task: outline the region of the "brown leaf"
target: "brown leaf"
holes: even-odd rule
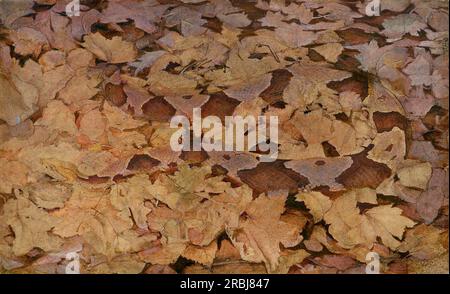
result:
[[[248,218],[240,221],[239,227],[235,228],[228,228],[227,233],[233,243],[239,250],[243,259],[252,262],[265,262],[268,271],[274,271],[278,267],[280,254],[279,243],[286,247],[292,247],[298,244],[302,239],[295,226],[279,220],[280,217],[284,210],[284,203],[287,197],[275,197],[271,198],[261,195],[250,204],[246,211]]]
[[[83,46],[88,50],[93,53],[96,57],[104,61],[107,61],[111,63],[122,63],[127,62],[134,61],[137,55],[136,50],[133,44],[126,41],[123,41],[121,37],[113,37],[112,39],[108,39],[103,36],[99,33],[93,33],[95,34],[90,34],[84,37],[84,41]]]

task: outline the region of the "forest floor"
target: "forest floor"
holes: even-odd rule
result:
[[[77,262],[82,273],[366,273],[368,265],[379,264],[381,273],[448,273],[448,83],[448,0],[383,0],[379,1],[315,0],[268,0],[248,1],[226,0],[19,0],[0,0],[0,273],[65,273]],[[257,147],[250,142],[262,125],[248,125],[231,133],[231,151],[224,151],[228,119],[265,117],[273,127],[267,137],[258,135]],[[182,130],[172,121],[177,117],[192,127],[180,136]],[[189,145],[201,136],[201,150]],[[239,149],[239,137],[244,138],[244,150]]]

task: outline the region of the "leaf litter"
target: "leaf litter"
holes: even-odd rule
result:
[[[66,0],[0,0],[0,231],[0,271],[6,273],[62,273],[68,261],[64,258],[69,251],[79,253],[82,273],[363,273],[369,251],[379,254],[382,273],[448,273],[448,1],[384,0],[380,16],[365,16],[366,1],[267,0],[247,1],[223,0],[81,1],[80,16],[65,15]],[[173,151],[169,145],[173,131],[168,124],[173,115],[184,115],[192,119],[192,109],[201,107],[203,115],[230,116],[279,116],[278,160],[271,163],[260,162],[259,152]]]

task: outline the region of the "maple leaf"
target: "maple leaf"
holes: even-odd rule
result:
[[[306,141],[307,143],[311,145],[324,142],[330,140],[333,135],[333,120],[327,117],[325,112],[319,109],[308,113],[299,112],[295,113],[291,120],[292,120],[296,127],[300,132],[302,136]]]
[[[407,65],[403,71],[411,77],[412,85],[428,85],[428,86],[432,84],[431,69],[431,64],[430,62],[431,56],[423,54],[420,54],[414,61]]]
[[[212,222],[218,221],[217,224],[221,226],[224,225],[220,222],[222,218],[228,218],[230,214],[234,214],[233,217],[236,216],[237,218],[244,209],[249,201],[250,195],[251,190],[246,186],[233,189],[229,187],[228,183],[223,183],[222,187],[217,187],[211,186],[212,190],[209,190],[211,193],[221,193],[215,196],[208,196],[210,197],[209,201],[205,201],[202,205],[197,206],[195,211],[192,209],[192,216],[195,217],[200,216],[204,214],[211,214],[211,216],[204,219],[208,221],[214,221]],[[223,215],[215,220],[212,216],[218,214],[220,215],[219,211],[223,211]],[[231,222],[235,223],[234,218]],[[229,213],[225,212],[230,209]],[[218,192],[222,189],[222,193]]]
[[[404,108],[407,113],[414,116],[422,116],[426,115],[435,103],[435,98],[430,95],[425,93],[421,87],[416,87],[410,91],[410,97],[407,98],[400,101]]]
[[[246,83],[236,85],[225,90],[224,93],[228,96],[232,98],[236,99],[240,101],[248,101],[254,99],[260,95],[265,89],[269,87],[271,82],[272,76],[271,74],[267,74],[251,81],[246,81]]]
[[[163,206],[154,207],[148,217],[149,228],[161,233],[162,237],[159,245],[153,248],[140,252],[140,256],[145,260],[155,264],[166,264],[174,262],[181,254],[186,254],[194,258],[191,254],[197,252],[201,254],[205,248],[193,251],[189,248],[187,254],[185,250],[190,243],[197,246],[215,246],[210,244],[228,227],[236,227],[238,223],[240,215],[251,200],[251,190],[247,187],[240,187],[235,189],[228,188],[225,192],[215,196],[208,200],[198,205],[189,211],[184,211],[172,210]],[[208,263],[212,255],[208,255]],[[213,251],[214,248],[207,247]],[[202,257],[202,262],[205,261]]]
[[[152,98],[153,98],[144,88],[137,86],[128,86],[128,85],[123,88],[124,92],[127,96],[127,106],[128,106],[133,109],[133,111],[136,117],[139,117],[144,115],[142,107]]]
[[[181,75],[170,74],[170,73],[163,71],[158,71],[160,72],[150,76],[148,81],[150,86],[150,90],[156,95],[167,96],[183,96],[192,95],[196,93],[195,89],[197,86],[197,82],[194,80]]]
[[[185,165],[182,165],[174,175],[165,176],[165,175],[156,180],[151,189],[151,195],[157,199],[167,204],[170,208],[182,211],[186,211],[196,207],[203,198],[208,198],[208,193],[222,193],[228,186],[226,183],[222,182],[222,177],[215,177],[207,178],[205,177],[211,173],[210,167],[192,168],[192,169]]]
[[[349,269],[350,268],[355,265],[355,260],[352,258],[348,256],[338,255],[325,255],[322,257],[318,257],[314,259],[315,263],[330,268],[335,268],[340,271],[344,271]]]
[[[279,263],[280,251],[280,243],[285,247],[292,247],[298,244],[302,239],[296,226],[280,220],[281,215],[284,211],[284,204],[287,198],[283,196],[277,196],[270,198],[262,194],[252,202],[250,204],[245,211],[248,217],[240,220],[238,227],[227,229],[227,233],[234,245],[239,249],[242,259],[252,262],[265,262],[268,271],[275,271]]]
[[[181,6],[182,7],[177,7],[172,10],[167,14],[166,19],[166,27],[173,27],[179,25],[181,26],[181,33],[185,36],[199,35],[204,33],[207,29],[201,26],[208,22],[203,19],[201,13],[190,8]]]
[[[383,78],[391,80],[397,78],[398,70],[404,63],[407,53],[407,49],[398,44],[382,47],[380,48],[375,40],[371,40],[369,44],[357,45],[348,47],[360,51],[360,54],[355,57],[360,61],[362,69],[371,73],[378,74]]]
[[[398,208],[392,207],[392,205],[381,205],[365,211],[361,216],[360,211],[357,207],[357,196],[353,193],[348,193],[341,196],[333,202],[333,204],[329,211],[324,216],[325,221],[330,225],[329,230],[332,235],[343,248],[352,248],[357,245],[363,244],[370,249],[376,241],[376,237],[380,237],[383,243],[390,248],[394,250],[401,244],[396,238],[402,238],[405,228],[414,226],[415,222],[401,215],[402,211]]]
[[[215,16],[225,24],[232,27],[245,27],[251,24],[251,20],[247,16],[242,10],[233,6],[229,0],[213,0],[209,1],[213,4],[213,11],[211,14]]]
[[[95,24],[99,21],[100,17],[100,12],[94,9],[90,9],[92,10],[84,11],[80,11],[80,17],[74,18],[72,19],[71,26],[71,33],[73,37],[77,40],[81,41],[82,40],[84,35],[89,34],[91,26]]]
[[[143,229],[147,228],[147,215],[152,209],[145,207],[144,202],[147,199],[152,199],[151,193],[151,183],[146,175],[135,175],[126,182],[116,184],[111,187],[111,204],[125,215],[133,218],[137,226]]]
[[[134,20],[136,27],[141,29],[148,33],[154,33],[156,30],[155,22],[159,21],[169,5],[159,5],[158,1],[150,0],[151,1],[124,0],[114,0],[112,1],[108,1],[108,5],[106,9],[104,9],[100,15],[100,21],[103,23],[116,23],[127,22],[129,18]]]
[[[193,244],[205,245],[221,233],[228,228],[234,228],[238,226],[239,221],[239,217],[243,212],[252,199],[252,190],[247,186],[245,185],[234,189],[228,188],[222,193],[213,197],[203,205],[199,207],[197,211],[193,213],[194,219],[203,220],[201,226],[194,227],[190,231],[190,238]]]
[[[264,17],[258,20],[260,21],[262,26],[272,27],[276,27],[285,25],[286,24],[282,21],[286,19],[286,17],[285,16],[278,12],[276,13],[269,11],[268,11]]]
[[[124,213],[115,209],[110,200],[107,193],[101,191],[89,190],[77,185],[74,190],[69,200],[63,208],[52,213],[52,216],[57,219],[53,232],[62,237],[81,236],[95,251],[104,255],[110,259],[125,252],[137,252],[156,239],[155,235],[149,234],[141,236],[135,231],[129,230],[134,226],[128,210]],[[113,199],[116,205],[122,208],[122,203],[117,199]]]
[[[289,16],[286,17],[287,20],[298,19],[301,23],[306,24],[310,23],[314,17],[313,16],[313,12],[303,4],[299,5],[295,3],[291,3],[287,6],[282,8],[281,11]]]
[[[100,141],[104,138],[107,126],[107,121],[104,115],[100,111],[99,109],[93,109],[82,115],[79,121],[79,129],[80,133],[89,138],[90,142],[95,142]]]
[[[313,17],[313,13],[303,4],[299,5],[295,3],[291,3],[288,5],[286,5],[285,1],[272,1],[266,2],[262,1],[258,1],[255,7],[265,10],[271,10],[266,14],[269,15],[273,11],[282,12],[287,15],[286,20],[298,19],[302,23],[306,24],[310,22]]]
[[[10,63],[10,67],[8,68],[1,67],[0,76],[0,86],[5,90],[0,93],[0,103],[1,107],[0,114],[0,118],[4,120],[11,125],[15,125],[27,119],[36,110],[39,99],[39,91],[43,89],[42,72],[38,64],[32,60],[28,60],[22,68],[16,59],[10,59],[6,62]],[[9,53],[9,49],[6,49]]]
[[[218,19],[219,19],[227,25],[231,26],[232,27],[241,28],[249,26],[252,22],[247,16],[245,13],[232,13],[228,14],[222,13],[224,14],[219,14],[217,15]]]
[[[341,81],[351,76],[349,73],[331,68],[320,63],[308,62],[301,62],[287,69],[293,74],[293,77],[283,93],[283,100],[295,107],[303,109],[308,105],[314,102],[322,95],[329,95],[330,90],[325,84],[332,81]]]
[[[43,78],[49,84],[46,84],[40,98],[40,105],[44,106],[58,94],[59,98],[68,104],[75,103],[81,103],[81,101],[89,99],[95,95],[98,91],[97,86],[100,82],[100,78],[95,75],[89,74],[89,66],[95,64],[95,59],[93,54],[86,50],[81,48],[78,48],[71,51],[64,60],[55,65],[51,65],[52,69],[44,72]],[[50,55],[52,51],[49,51],[40,58],[40,63],[45,65],[46,61],[52,63],[54,56]]]
[[[108,103],[104,103],[102,112],[107,120],[107,124],[109,128],[117,129],[122,131],[134,129],[141,127],[146,124],[146,122],[133,119],[131,115],[115,107],[113,107]]]
[[[267,74],[271,71],[280,67],[280,64],[275,60],[273,56],[263,58],[262,60],[257,60],[249,58],[251,54],[248,47],[233,48],[226,63],[226,64],[229,71],[224,72],[223,70],[216,70],[206,74],[205,76],[208,80],[212,80],[215,87],[224,87],[237,86],[238,91],[242,93],[245,88],[250,88],[253,92],[255,87],[257,91],[253,93],[251,98],[253,98],[264,90],[270,80],[269,76]],[[254,84],[258,85],[257,87],[247,85],[250,84]],[[240,93],[238,97],[242,96]]]
[[[310,44],[317,39],[317,35],[312,32],[303,30],[302,27],[294,23],[287,24],[287,23],[282,26],[276,28],[275,31],[277,38],[286,43],[289,47],[294,48],[298,48]]]
[[[383,27],[385,28],[381,33],[392,39],[401,38],[405,34],[409,34],[413,36],[418,36],[418,32],[423,29],[426,28],[426,24],[422,22],[421,18],[415,14],[403,14],[387,19],[383,23]]]
[[[136,49],[133,44],[126,41],[123,41],[121,37],[114,37],[111,39],[107,39],[97,32],[98,33],[90,34],[84,37],[84,43],[82,44],[85,48],[91,52],[98,58],[102,60],[107,61],[111,63],[123,63],[127,62],[134,61],[137,55]]]
[[[28,106],[24,102],[22,97],[19,92],[15,89],[14,85],[4,75],[0,73],[0,85],[2,89],[2,94],[0,94],[0,118],[5,121],[12,125],[19,123],[22,119],[21,116],[25,118],[29,115],[25,114],[31,112]]]
[[[288,142],[284,142],[280,140],[281,145],[279,149],[280,153],[278,157],[279,159],[292,160],[299,160],[315,158],[325,157],[325,153],[321,144],[311,144],[306,147],[306,144],[300,143],[295,142],[295,143],[287,141]]]
[[[36,173],[35,176],[51,175],[55,179],[73,181],[77,176],[77,167],[78,161],[82,155],[80,151],[72,145],[68,143],[61,143],[57,145],[50,145],[46,146],[42,145],[38,146],[32,146],[22,149],[18,155],[19,161],[26,164],[32,172]]]

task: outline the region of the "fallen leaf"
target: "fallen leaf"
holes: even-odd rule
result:
[[[402,238],[405,228],[414,226],[415,222],[401,215],[401,210],[390,205],[381,205],[370,209],[361,214],[357,206],[357,200],[355,194],[345,194],[333,202],[331,209],[325,214],[324,219],[330,226],[329,231],[342,247],[350,249],[357,245],[363,244],[370,249],[376,241],[377,236],[381,238],[383,244],[394,250],[401,244],[396,238]]]
[[[93,53],[96,57],[104,61],[107,61],[111,63],[122,63],[134,61],[136,59],[137,53],[135,48],[132,43],[123,40],[119,37],[113,37],[112,39],[108,39],[104,37],[99,33],[93,33],[95,34],[90,34],[84,37],[84,41],[83,46],[88,50]]]

